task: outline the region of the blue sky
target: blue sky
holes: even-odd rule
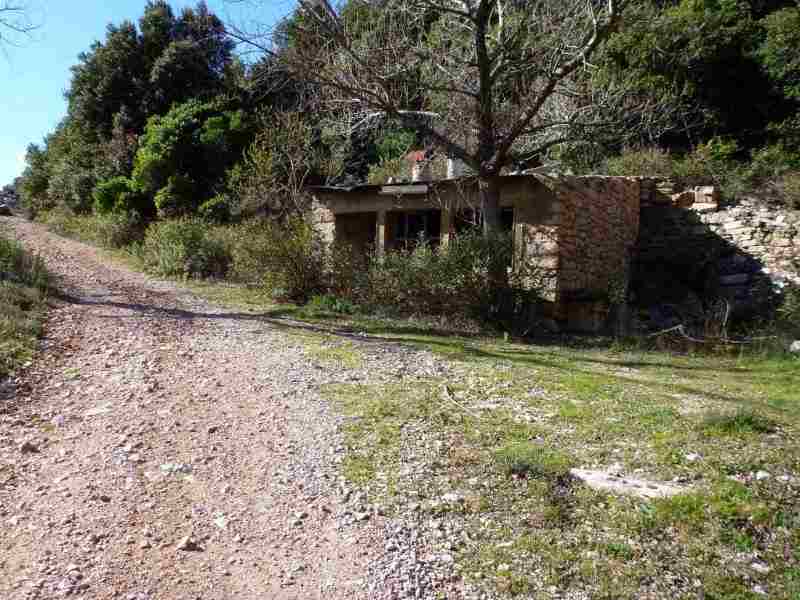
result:
[[[118,23],[126,19],[137,20],[144,10],[145,0],[31,0],[32,16],[40,25],[34,36],[21,47],[4,48],[0,54],[0,186],[11,182],[24,168],[24,154],[29,142],[39,143],[55,126],[64,115],[66,108],[62,93],[69,85],[70,67],[77,62],[77,55],[90,47],[92,41],[104,39],[106,25],[111,22]],[[292,4],[291,0],[207,0],[208,7],[225,21],[246,26],[249,22],[269,23],[288,12]],[[178,11],[197,2],[172,1],[172,6]]]

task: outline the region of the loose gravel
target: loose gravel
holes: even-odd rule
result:
[[[343,459],[342,418],[322,397],[319,389],[329,383],[403,381],[448,373],[449,366],[427,352],[365,339],[351,341],[364,358],[355,370],[314,360],[292,322],[275,324],[251,313],[238,313],[211,305],[171,282],[158,281],[109,262],[96,249],[49,233],[40,226],[17,219],[4,219],[27,248],[40,254],[56,277],[61,296],[54,299],[37,359],[0,386],[0,598],[26,600],[68,597],[137,600],[231,599],[460,598],[467,596],[452,573],[452,557],[431,553],[430,527],[418,527],[413,516],[391,519],[341,477],[338,466]]]

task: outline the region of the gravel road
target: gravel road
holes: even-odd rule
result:
[[[110,263],[94,248],[53,235],[37,224],[2,218],[24,245],[42,256],[56,277],[62,297],[54,299],[37,358],[15,378],[0,384],[0,598],[11,600],[70,597],[136,600],[230,599],[461,598],[450,579],[422,561],[424,538],[382,516],[340,478],[337,467],[344,449],[338,432],[342,420],[320,396],[320,385],[341,381],[380,381],[444,372],[448,368],[426,352],[364,340],[364,365],[352,371],[318,363],[309,357],[289,322],[283,325],[210,305],[174,283],[158,281]]]

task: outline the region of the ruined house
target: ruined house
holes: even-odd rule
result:
[[[543,314],[573,331],[598,331],[606,324],[611,303],[625,291],[639,231],[640,197],[644,188],[640,179],[619,177],[556,177],[525,174],[502,177],[501,201],[503,224],[512,232],[516,257],[533,258],[552,273],[551,284],[540,291],[544,301]],[[475,179],[461,178],[439,181],[418,181],[407,184],[367,185],[313,188],[315,221],[318,231],[327,242],[345,242],[361,253],[374,252],[380,254],[390,250],[408,247],[422,236],[436,244],[447,244],[450,237],[470,224],[479,205]]]

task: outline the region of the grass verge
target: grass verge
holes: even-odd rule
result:
[[[324,391],[348,415],[345,474],[391,513],[421,524],[439,523],[423,536],[432,541],[434,554],[450,554],[460,575],[488,593],[527,598],[710,598],[731,600],[763,598],[800,599],[800,449],[796,443],[800,427],[800,360],[675,356],[659,353],[509,344],[485,339],[439,340],[428,348],[442,351],[453,372],[449,377],[388,385],[338,384]],[[570,475],[570,467],[604,470],[612,466],[627,476],[683,487],[683,493],[670,498],[650,500],[592,490]]]
[[[48,276],[41,260],[26,253],[18,243],[10,239],[7,233],[0,229],[0,379],[4,378],[29,359],[41,330],[41,323],[44,311],[44,301],[48,285]]]

